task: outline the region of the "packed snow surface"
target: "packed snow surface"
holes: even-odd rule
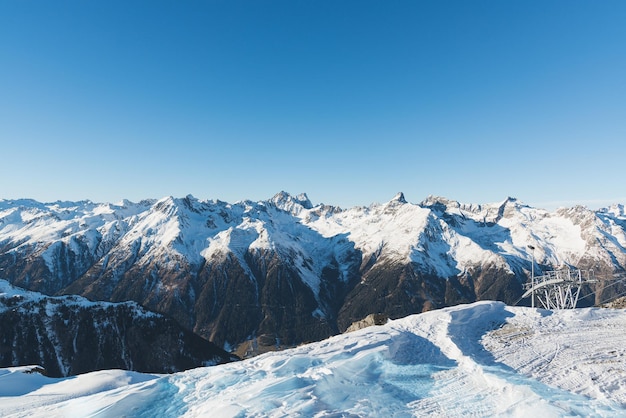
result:
[[[510,307],[498,302],[478,302],[412,316],[285,351],[269,353],[245,361],[160,376],[121,371],[101,371],[63,379],[46,378],[36,373],[25,374],[26,367],[0,369],[0,417],[68,417],[77,416],[116,417],[287,416],[387,416],[391,417],[428,416],[534,416],[549,417],[572,416],[626,417],[626,311],[594,308],[554,312],[530,308]]]

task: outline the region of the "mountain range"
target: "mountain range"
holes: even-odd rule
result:
[[[592,269],[599,279],[626,270],[626,217],[623,204],[593,211],[581,206],[550,211],[529,207],[511,197],[494,204],[465,204],[432,195],[418,204],[409,203],[401,192],[385,203],[347,209],[321,204],[313,205],[305,194],[294,196],[282,191],[267,201],[231,203],[187,197],[103,204],[88,201],[43,203],[31,200],[0,200],[0,278],[23,288],[49,295],[79,295],[94,301],[120,302],[133,301],[150,310],[171,317],[184,328],[244,357],[264,351],[288,347],[338,334],[372,313],[394,318],[478,300],[498,300],[514,304],[519,298],[532,270],[537,274],[562,267]],[[616,293],[624,289],[609,288],[602,280],[596,285],[595,298],[587,298],[585,303],[592,306],[609,292]]]

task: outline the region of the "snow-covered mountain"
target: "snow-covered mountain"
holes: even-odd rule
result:
[[[159,373],[179,371],[201,366],[213,365],[235,360],[232,356],[208,341],[179,326],[176,322],[161,315],[147,311],[134,302],[117,303],[101,302],[92,302],[77,296],[51,297],[17,288],[0,279],[0,367],[24,364],[36,364],[44,367],[46,375],[59,377],[112,368]]]
[[[115,417],[233,417],[238,416],[273,417],[301,416],[400,417],[424,416],[435,417],[622,417],[626,415],[626,332],[626,310],[590,308],[552,312],[524,307],[510,307],[498,302],[477,302],[411,316],[285,351],[268,353],[243,361],[160,376],[114,370],[95,372],[68,379],[51,379],[29,372],[33,367],[0,369],[0,415],[8,417],[56,417],[79,416]]]
[[[76,294],[103,301],[135,301],[149,309],[172,316],[185,327],[225,348],[244,354],[322,339],[340,332],[371,313],[382,313],[394,318],[442,307],[485,299],[515,302],[522,293],[522,284],[528,280],[534,256],[536,273],[562,266],[594,269],[598,278],[626,270],[626,217],[622,204],[595,212],[582,207],[564,208],[553,212],[532,208],[510,198],[496,204],[470,205],[432,196],[418,204],[409,203],[401,193],[386,203],[348,209],[313,203],[304,195],[294,196],[281,192],[268,201],[228,203],[219,201],[203,201],[190,197],[99,205],[88,201],[44,203],[27,200],[0,200],[0,277],[28,289],[52,295]]]

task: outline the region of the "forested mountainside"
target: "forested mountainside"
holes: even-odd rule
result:
[[[118,303],[92,302],[77,296],[50,297],[16,288],[0,279],[0,367],[23,365],[41,365],[48,376],[61,377],[106,369],[121,369],[155,373],[168,373],[238,360],[212,343],[184,329],[174,321],[161,315],[150,312],[133,302]]]

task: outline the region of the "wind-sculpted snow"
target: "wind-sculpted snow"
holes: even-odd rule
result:
[[[246,355],[269,349],[289,347],[337,334],[370,314],[382,313],[392,318],[478,300],[499,300],[513,304],[524,292],[522,285],[529,280],[533,265],[536,274],[562,267],[593,269],[600,280],[626,270],[626,218],[622,204],[595,212],[579,206],[550,212],[525,205],[512,198],[494,204],[472,205],[432,196],[417,204],[409,203],[401,192],[388,202],[346,209],[311,202],[306,195],[292,196],[283,191],[267,201],[231,203],[187,197],[101,205],[90,201],[42,203],[29,200],[0,200],[0,277],[24,288],[51,295],[78,294],[92,299],[116,302],[132,300],[149,309],[172,317],[186,328],[226,348],[265,347],[249,351]],[[595,300],[588,296],[592,289],[584,289],[587,305],[601,302],[601,297],[616,296],[626,288],[601,283]]]
[[[31,368],[13,368],[0,370],[0,415],[11,417],[60,417],[64,416],[129,417],[161,417],[247,416],[270,417],[305,416],[403,417],[418,416],[451,417],[531,416],[552,417],[577,416],[619,417],[626,415],[626,335],[615,330],[626,325],[626,311],[591,308],[569,311],[552,312],[526,308],[513,308],[497,302],[478,302],[412,316],[285,351],[268,353],[241,362],[159,376],[116,371],[95,372],[70,379],[49,379],[35,373],[23,374]]]

